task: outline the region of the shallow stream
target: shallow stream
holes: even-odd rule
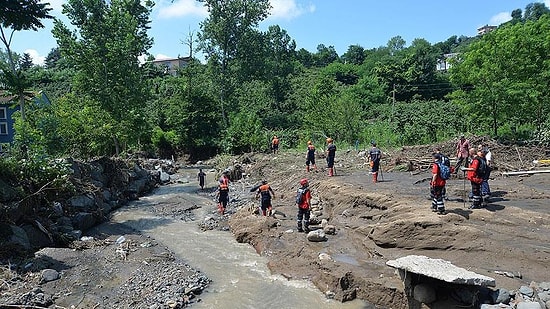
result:
[[[250,245],[237,243],[230,232],[214,231],[201,232],[196,221],[186,222],[178,219],[168,220],[164,217],[160,217],[148,210],[152,205],[161,206],[163,202],[179,200],[183,209],[197,204],[198,209],[194,210],[197,220],[202,220],[211,213],[215,206],[212,200],[196,194],[196,170],[185,170],[178,184],[161,187],[152,194],[116,211],[111,221],[128,225],[155,239],[164,245],[191,266],[207,275],[213,282],[200,297],[202,301],[192,306],[196,308],[276,308],[280,309],[289,308],[339,308],[350,309],[375,307],[358,300],[342,303],[328,299],[307,280],[289,280],[279,275],[272,275],[267,266],[267,259],[259,255]]]

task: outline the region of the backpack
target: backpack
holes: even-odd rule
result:
[[[486,176],[488,171],[488,167],[485,160],[481,158],[477,157],[479,158],[476,158],[479,162],[476,172],[476,176],[477,176],[480,178],[485,179]]]
[[[303,201],[303,198],[305,194],[308,190],[307,188],[300,188],[297,190],[296,197],[296,204],[300,205]]]
[[[439,174],[440,178],[444,180],[448,180],[450,178],[451,172],[450,168],[442,162],[438,162],[437,164],[439,169]]]

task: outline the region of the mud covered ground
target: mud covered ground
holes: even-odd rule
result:
[[[303,154],[282,153],[278,155],[256,156],[244,160],[252,162],[244,168],[256,179],[267,179],[279,195],[274,202],[275,217],[262,218],[250,213],[253,207],[238,212],[230,221],[231,229],[239,241],[252,243],[260,254],[269,256],[271,270],[289,277],[310,279],[324,292],[335,293],[334,297],[343,301],[357,297],[386,308],[409,308],[403,293],[403,285],[393,269],[385,265],[386,261],[413,254],[448,260],[455,265],[496,279],[497,288],[516,290],[521,286],[550,280],[550,212],[548,208],[550,195],[550,174],[540,174],[506,177],[501,174],[513,165],[514,159],[507,161],[501,160],[501,169],[494,171],[490,183],[493,194],[489,205],[484,209],[468,210],[469,203],[464,199],[471,186],[459,175],[448,182],[447,188],[446,215],[438,215],[430,211],[429,184],[430,173],[418,162],[429,162],[430,146],[408,148],[386,155],[380,182],[373,185],[361,153],[354,151],[338,151],[336,158],[336,177],[327,177],[323,167],[315,172],[305,173]],[[309,177],[314,198],[318,199],[323,212],[317,218],[326,219],[337,228],[336,235],[329,235],[327,242],[313,243],[307,241],[304,234],[296,232],[294,193],[301,177]],[[541,154],[531,151],[523,154],[526,162]],[[407,169],[412,166],[415,170],[407,172],[388,172]],[[326,253],[331,259],[319,259],[321,253]],[[441,304],[429,308],[446,308]],[[525,169],[516,162],[517,170]]]

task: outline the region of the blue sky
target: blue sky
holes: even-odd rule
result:
[[[543,2],[550,8],[550,0],[383,0],[271,0],[272,9],[270,17],[260,24],[260,30],[266,30],[268,26],[276,24],[287,31],[297,44],[297,49],[302,48],[315,52],[318,45],[333,46],[340,56],[346,51],[350,45],[359,45],[367,49],[386,45],[389,39],[398,35],[404,38],[408,45],[416,38],[423,38],[432,43],[443,41],[453,35],[475,36],[477,28],[487,24],[498,25],[510,19],[510,13],[515,9],[524,9],[527,4],[534,2]],[[155,6],[150,17],[152,21],[149,35],[154,38],[155,44],[148,52],[159,58],[185,56],[189,55],[189,48],[183,42],[189,37],[189,33],[196,33],[200,30],[199,24],[208,15],[202,4],[192,0],[155,0]],[[56,42],[51,33],[53,22],[48,20],[45,24],[46,28],[35,31],[26,31],[15,33],[12,42],[12,50],[21,54],[25,52],[30,53],[35,63],[41,63],[50,50],[56,46]],[[60,17],[67,25],[68,21],[61,13],[61,6],[66,0],[42,0],[51,4],[53,16]]]

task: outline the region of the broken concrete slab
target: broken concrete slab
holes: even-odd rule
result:
[[[448,261],[440,259],[435,259],[424,256],[414,255],[411,255],[393,260],[386,261],[386,265],[403,271],[417,274],[451,283],[480,286],[489,286],[494,287],[496,284],[495,279],[490,277],[478,274],[456,266]]]

